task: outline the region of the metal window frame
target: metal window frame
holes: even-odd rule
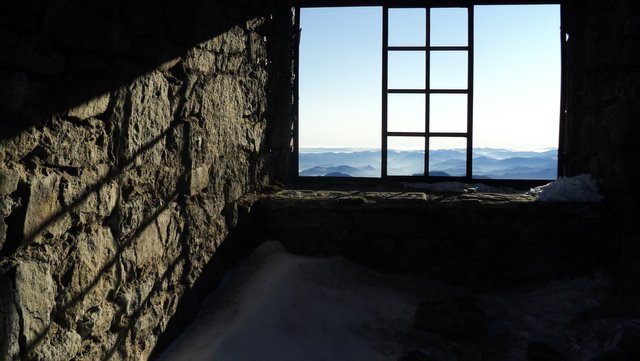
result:
[[[374,6],[382,8],[382,113],[381,175],[379,178],[356,177],[327,177],[299,176],[298,164],[299,160],[299,123],[298,108],[299,36],[293,52],[294,86],[294,113],[292,129],[293,159],[289,185],[318,185],[342,187],[346,186],[389,185],[395,182],[434,182],[453,181],[470,182],[491,185],[525,188],[544,184],[551,180],[525,179],[473,179],[473,111],[474,5],[559,5],[560,9],[561,71],[557,174],[559,178],[564,168],[564,143],[566,115],[566,82],[565,75],[566,33],[563,26],[566,18],[564,0],[550,1],[546,0],[406,0],[298,0],[294,2],[295,15],[294,28],[300,29],[300,8],[328,7],[332,8]],[[387,175],[387,140],[388,136],[421,136],[425,137],[424,176]],[[431,136],[444,137],[467,137],[466,159],[466,176],[429,176],[429,140]],[[429,98],[429,94],[467,94],[467,129],[466,133],[450,132],[429,132]],[[426,8],[426,46],[388,46],[388,10],[396,8]],[[388,132],[387,95],[395,93],[416,94],[425,94],[425,132]],[[468,8],[468,33],[467,46],[430,46],[430,12],[431,8]],[[425,89],[388,89],[387,75],[388,69],[388,51],[425,51],[426,56]],[[430,89],[430,51],[468,51],[467,89]]]
[[[388,137],[424,137],[424,155],[423,176],[416,176],[422,180],[433,180],[438,181],[442,179],[468,181],[472,180],[473,103],[473,38],[474,20],[473,15],[474,7],[470,5],[456,8],[467,10],[467,46],[461,46],[454,45],[448,46],[433,46],[430,39],[431,31],[431,10],[442,6],[425,5],[421,7],[398,7],[383,6],[382,29],[382,119],[381,178],[387,180],[407,176],[388,175]],[[398,132],[388,131],[388,94],[425,94],[425,132]],[[466,151],[465,158],[466,162],[465,176],[454,176],[446,177],[429,175],[429,163],[430,141],[432,137],[466,138]],[[430,127],[431,94],[463,94],[467,96],[467,116],[466,132],[431,132]],[[439,51],[458,51],[465,52],[467,56],[467,89],[433,89],[430,84],[431,62],[431,53]],[[388,84],[388,57],[391,52],[425,52],[425,89],[389,89]],[[388,19],[390,10],[400,8],[425,9],[425,46],[389,46],[389,30]]]

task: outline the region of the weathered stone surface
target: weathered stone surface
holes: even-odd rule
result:
[[[60,177],[54,174],[40,178],[34,179],[30,186],[30,192],[25,215],[23,233],[26,241],[41,241],[43,234],[59,235],[65,232],[70,225],[67,214],[61,213],[62,208],[59,199],[59,191]]]
[[[266,39],[272,18],[271,4],[193,1],[179,4],[158,3],[156,7],[118,2],[79,3],[35,2],[0,4],[0,107],[0,263],[2,290],[0,294],[0,354],[41,360],[98,359],[130,360],[147,358],[187,292],[191,290],[238,218],[235,202],[246,193],[260,188],[268,179],[269,170],[258,154],[266,128],[269,74]],[[281,9],[290,19],[290,7]]]
[[[130,88],[130,95],[131,111],[125,122],[123,155],[127,162],[134,161],[134,165],[140,165],[144,162],[152,164],[161,164],[162,152],[164,145],[164,134],[169,128],[171,120],[170,105],[168,97],[169,84],[160,72],[154,72],[135,81]]]
[[[200,72],[204,74],[208,74],[214,66],[215,62],[215,54],[209,51],[201,49],[196,49],[191,50],[185,57],[183,61],[184,68],[188,70]]]
[[[20,316],[16,304],[14,284],[10,280],[7,275],[0,274],[0,299],[0,361],[8,361],[13,360],[15,356],[19,353],[20,321]]]
[[[204,165],[192,170],[190,175],[189,190],[190,195],[196,195],[201,191],[208,186],[209,182],[209,165]]]
[[[82,169],[78,176],[73,177],[68,175],[62,175],[59,188],[61,193],[60,199],[63,206],[69,209],[73,209],[73,213],[79,218],[81,223],[94,223],[101,219],[110,215],[116,206],[119,194],[119,184],[114,180],[108,180],[108,168],[92,165],[94,167],[87,169]]]
[[[213,51],[218,53],[231,54],[240,53],[244,51],[246,46],[246,41],[245,34],[242,28],[236,25],[223,35],[218,36],[204,43],[202,47],[207,50]]]
[[[33,131],[25,131],[10,139],[0,139],[0,162],[15,162],[25,158],[30,153],[34,151],[38,144],[40,135]]]
[[[99,306],[109,291],[114,286],[113,269],[109,266],[116,256],[117,245],[108,227],[93,227],[73,238],[75,247],[63,261],[63,266],[66,270],[67,276],[64,282],[63,299],[72,302],[79,294],[87,294],[80,302],[74,302],[74,305],[69,304],[65,306],[81,307],[80,312],[74,313],[75,322],[82,316],[85,310]]]
[[[68,116],[77,118],[82,119],[87,119],[92,117],[96,117],[100,115],[105,112],[109,104],[110,97],[110,93],[105,93],[86,102],[72,108],[68,112]]]
[[[78,333],[72,330],[65,330],[54,323],[51,328],[47,333],[45,341],[43,343],[47,346],[39,348],[36,352],[32,352],[29,356],[35,359],[50,360],[64,360],[70,358],[76,357],[82,348],[82,338]]]
[[[10,197],[4,196],[0,196],[0,250],[2,250],[5,243],[6,242],[8,226],[7,222],[7,218],[12,214],[19,204]]]
[[[429,277],[459,283],[492,286],[515,279],[544,277],[585,267],[603,262],[602,239],[606,239],[606,217],[602,205],[540,204],[528,196],[503,194],[439,195],[410,192],[311,191],[284,191],[264,197],[257,203],[264,213],[263,230],[267,237],[280,239],[290,251],[308,255],[331,255],[342,254],[360,262],[377,268],[418,273]]]
[[[244,7],[233,6],[239,18],[232,23],[222,19],[227,2],[193,2],[169,7],[105,2],[87,5],[38,2],[38,9],[0,11],[0,30],[10,27],[0,38],[8,51],[0,54],[0,183],[0,247],[3,253],[0,269],[15,269],[1,276],[2,288],[16,292],[0,292],[0,354],[11,359],[17,354],[40,360],[86,359],[141,360],[148,358],[181,302],[198,280],[239,216],[235,203],[247,192],[258,189],[269,180],[266,165],[258,156],[266,128],[268,65],[265,32],[270,19],[266,5],[254,4],[251,16]],[[14,13],[25,22],[8,21],[8,13]],[[13,268],[3,263],[16,260]],[[20,316],[30,324],[23,327]],[[10,232],[10,247],[5,247]]]
[[[564,163],[566,175],[589,173],[602,180],[605,195],[621,203],[626,203],[625,207],[632,207],[640,199],[634,190],[636,185],[637,167],[624,167],[635,158],[638,148],[632,129],[637,128],[638,78],[640,71],[638,66],[637,21],[639,9],[632,1],[625,0],[610,4],[594,1],[577,2],[570,15],[564,22],[568,29],[567,55],[573,64],[566,68],[567,90],[567,120],[564,124],[566,154]]]
[[[174,204],[171,205],[158,214],[144,227],[140,236],[133,240],[133,248],[136,256],[135,263],[136,267],[144,267],[152,270],[160,274],[164,273],[167,263],[163,258],[169,256],[169,264],[175,257],[177,252],[171,252],[172,248],[176,247],[181,226],[180,222],[177,218],[177,211]]]
[[[16,305],[20,310],[23,325],[22,328],[22,335],[25,339],[27,345],[33,344],[46,333],[51,325],[51,312],[55,305],[55,295],[56,289],[48,265],[39,262],[31,261],[25,261],[17,266],[15,280]]]
[[[17,171],[9,169],[0,169],[0,196],[4,196],[9,195],[14,192],[17,188],[18,183],[19,179],[19,175]]]
[[[74,167],[79,168],[99,164],[103,164],[107,162],[107,145],[106,141],[107,135],[105,130],[104,123],[96,119],[89,119],[85,125],[79,125],[65,121],[54,121],[49,131],[45,133],[41,142],[43,149],[42,159],[46,164],[61,167]]]

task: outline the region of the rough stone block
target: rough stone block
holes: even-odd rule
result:
[[[66,286],[65,292],[73,296],[90,292],[96,295],[85,298],[85,306],[82,308],[89,308],[100,304],[113,285],[113,281],[109,275],[111,271],[107,266],[112,262],[116,254],[116,243],[108,227],[95,227],[79,235],[75,242],[76,246],[74,251],[71,253],[68,261],[72,263],[69,282]],[[82,313],[76,315],[77,319],[81,317]],[[107,282],[100,282],[105,278]]]
[[[164,144],[164,133],[169,128],[171,120],[170,103],[168,97],[169,84],[160,72],[154,72],[136,80],[130,88],[131,113],[126,122],[124,148],[124,155],[128,163],[133,160],[136,165],[144,163],[157,164],[161,163]]]
[[[23,327],[22,328],[22,335],[25,339],[27,345],[31,344],[46,333],[51,323],[51,312],[55,305],[55,288],[49,267],[45,262],[31,261],[26,261],[19,264],[16,270],[15,282],[16,302],[22,316]]]
[[[185,57],[183,63],[184,68],[188,70],[200,72],[203,74],[209,74],[213,67],[215,63],[215,55],[211,52],[204,50],[195,48],[189,51]]]
[[[2,250],[6,241],[8,228],[7,219],[20,203],[14,201],[11,197],[5,196],[0,196],[0,250]]]
[[[225,54],[229,54],[240,53],[244,51],[246,47],[245,35],[243,29],[237,26],[225,33],[221,35],[219,35],[203,44],[205,49]]]
[[[148,219],[142,227],[141,231],[139,236],[132,240],[132,248],[135,253],[135,261],[137,267],[145,267],[149,268],[150,273],[155,275],[164,273],[168,265],[177,254],[177,241],[179,237],[181,226],[178,220],[177,210],[175,204],[170,204],[167,208],[162,210],[156,215]]]
[[[105,112],[109,104],[110,97],[110,93],[105,93],[89,100],[84,103],[75,106],[68,110],[68,116],[77,118],[82,119],[86,119],[98,116]]]
[[[53,323],[46,335],[45,341],[38,347],[31,351],[29,357],[34,359],[49,360],[63,360],[73,358],[79,353],[82,348],[82,338],[78,333],[73,330],[66,330],[54,323]]]
[[[109,216],[113,211],[116,206],[119,194],[119,187],[117,182],[112,180],[110,181],[105,180],[106,176],[99,171],[93,169],[81,173],[79,177],[73,177],[65,175],[61,180],[61,191],[63,206],[68,208],[69,212],[79,219],[79,223],[86,224],[95,223]]]
[[[4,275],[0,275],[0,300],[0,361],[7,361],[14,360],[17,356],[19,352],[19,344],[20,316],[16,307],[13,282]]]
[[[196,168],[191,171],[189,182],[189,194],[192,196],[197,194],[207,187],[209,183],[209,165],[205,164]]]
[[[42,145],[44,149],[43,160],[46,164],[55,166],[80,168],[85,167],[91,167],[108,162],[106,137],[107,139],[107,135],[102,122],[96,119],[90,119],[86,125],[79,125],[65,121],[55,121],[50,128],[44,133]]]
[[[55,235],[63,234],[70,225],[70,221],[66,214],[61,213],[62,209],[58,197],[59,193],[58,188],[60,181],[59,175],[50,175],[41,178],[37,178],[32,181],[30,187],[30,194],[27,205],[24,223],[23,232],[25,240],[38,242],[45,232]]]
[[[17,171],[9,169],[0,169],[0,196],[10,195],[12,193],[17,189],[19,178],[19,174]]]

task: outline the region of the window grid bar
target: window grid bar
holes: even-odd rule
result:
[[[469,133],[463,132],[428,132],[429,136],[438,137],[463,137],[467,138],[469,137]]]
[[[423,94],[429,92],[425,89],[389,89],[386,91],[390,94]]]
[[[429,90],[425,89],[389,89],[386,91],[390,94],[426,94],[424,93],[431,94],[466,94],[470,92],[468,89],[433,89]]]
[[[382,16],[383,14],[382,25],[382,81],[382,110],[381,153],[381,178],[383,179],[387,178],[388,174],[387,162],[388,160],[388,141],[387,137],[388,125],[388,53],[387,49],[388,47],[388,6],[383,6]]]
[[[469,46],[431,46],[430,45],[429,50],[434,51],[465,51],[469,50]]]
[[[466,161],[467,177],[470,181],[473,177],[472,168],[473,142],[473,92],[474,86],[473,82],[474,76],[474,65],[473,67],[474,59],[474,6],[467,6],[468,28],[468,58],[467,62],[468,68],[467,75],[468,73],[468,82],[467,86],[468,90],[467,99],[467,157]]]
[[[389,137],[395,136],[416,137],[425,137],[429,136],[436,137],[454,137],[463,138],[461,137],[467,138],[469,133],[463,132],[413,132],[395,131],[386,132]]]
[[[292,165],[288,175],[289,178],[294,179],[299,176],[299,140],[300,136],[299,105],[299,80],[300,46],[300,18],[301,14],[300,7],[296,7],[294,15],[295,42],[293,51],[294,63],[294,75],[295,73],[293,88],[293,102],[294,112],[292,122],[292,129],[289,129],[289,133],[290,139],[289,144],[293,143],[292,149],[287,149],[289,153],[288,156]]]
[[[560,86],[560,98],[559,121],[558,153],[557,170],[557,177],[565,173],[566,156],[565,151],[566,147],[565,144],[569,144],[569,139],[567,139],[567,134],[565,126],[566,122],[566,109],[567,95],[566,91],[567,75],[564,69],[566,69],[567,65],[566,55],[567,51],[567,34],[565,26],[566,22],[566,6],[560,6],[560,22],[561,26],[560,37],[560,67],[561,71]]]
[[[428,91],[431,94],[467,94],[471,91],[468,89],[432,89]]]
[[[424,137],[428,134],[424,132],[397,132],[393,131],[387,133],[387,136],[392,137],[390,136],[395,136],[414,137]]]
[[[389,51],[423,51],[427,50],[427,46],[390,46],[386,49]]]
[[[427,7],[425,12],[426,16],[425,22],[426,26],[425,33],[425,41],[426,47],[425,56],[426,62],[425,66],[426,68],[425,75],[426,73],[425,86],[427,91],[425,93],[425,132],[429,133],[430,129],[430,91],[431,86],[430,81],[430,65],[431,61],[430,56],[431,41],[430,36],[430,26],[431,8]],[[424,144],[425,149],[424,156],[424,166],[423,177],[429,177],[429,159],[430,137],[425,135]]]
[[[389,51],[428,51],[426,50],[433,51],[466,51],[470,48],[467,46],[388,46],[387,49]]]

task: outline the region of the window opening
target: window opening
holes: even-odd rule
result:
[[[299,57],[298,176],[399,178],[449,180],[495,179],[512,180],[549,180],[557,178],[560,105],[560,5],[520,5],[481,5],[458,7],[412,7],[302,8],[300,14],[302,28]]]
[[[475,178],[532,179],[556,179],[559,141],[561,58],[560,5],[503,5],[499,6],[475,6],[474,82],[474,151],[473,174]]]
[[[301,39],[299,48],[298,125],[298,172],[299,176],[380,177],[381,150],[380,141],[381,97],[381,66],[382,7],[350,7],[346,8],[305,8],[300,11]]]

